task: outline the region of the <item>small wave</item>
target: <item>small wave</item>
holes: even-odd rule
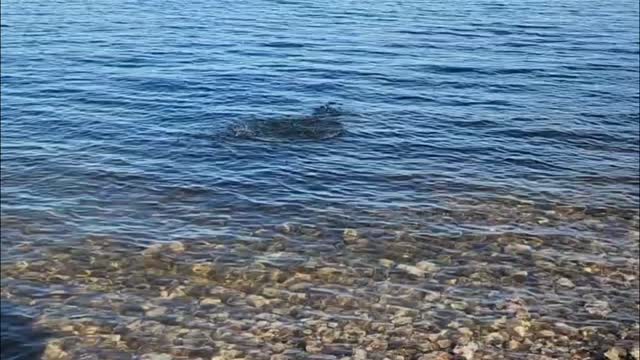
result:
[[[481,70],[475,67],[460,66],[442,65],[431,65],[430,68],[436,72],[441,73],[474,73],[481,72]]]
[[[505,36],[506,35],[510,35],[514,33],[512,32],[507,30],[497,29],[488,29],[487,31],[495,35]]]
[[[545,170],[572,170],[569,168],[553,164],[547,161],[542,160],[529,157],[508,157],[501,160],[504,162],[512,164],[519,166],[525,167],[530,169]]]
[[[278,48],[302,48],[306,46],[304,44],[288,42],[269,42],[271,43],[267,43],[263,45],[267,47]]]
[[[457,120],[450,122],[451,124],[462,128],[479,129],[490,128],[494,128],[498,126],[497,122],[490,120]]]
[[[493,72],[496,74],[527,74],[536,72],[540,71],[539,69],[531,68],[514,68],[508,69],[510,68],[507,68],[503,69],[498,69]]]

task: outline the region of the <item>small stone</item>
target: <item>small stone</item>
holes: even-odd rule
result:
[[[319,342],[308,342],[305,347],[305,349],[308,353],[317,354],[322,352],[323,350],[323,344]]]
[[[396,235],[395,240],[398,241],[408,242],[415,241],[414,237],[408,232],[406,231],[396,231]]]
[[[519,337],[524,338],[527,332],[526,328],[522,326],[516,326],[512,328],[513,332],[519,336]]]
[[[284,251],[286,248],[286,243],[283,241],[275,241],[275,242],[268,246],[267,251],[272,253]]]
[[[162,250],[162,244],[155,244],[148,247],[143,251],[143,255],[148,256],[154,255],[160,253]]]
[[[442,351],[436,351],[434,352],[430,352],[419,357],[418,360],[447,360],[451,359],[451,357],[449,353]]]
[[[266,287],[262,289],[262,294],[268,297],[274,298],[279,296],[280,295],[282,291],[276,288],[270,287]]]
[[[606,301],[600,300],[596,300],[590,302],[585,305],[585,308],[589,314],[596,315],[603,317],[606,317],[611,311],[611,309],[608,302]]]
[[[447,349],[451,346],[452,342],[448,339],[441,339],[436,342],[439,348],[442,349]]]
[[[471,342],[467,344],[462,346],[458,345],[453,349],[454,354],[458,355],[468,360],[470,360],[474,359],[474,355],[476,351],[477,351],[479,347],[478,346],[475,342]]]
[[[522,283],[523,283],[527,280],[528,276],[528,272],[526,271],[518,271],[512,275],[512,279],[517,282]]]
[[[506,252],[518,254],[524,254],[532,252],[532,250],[531,246],[523,244],[512,244],[508,245],[504,248]]]
[[[512,340],[509,341],[508,346],[509,350],[517,350],[520,346],[521,345],[520,342],[517,341],[512,339]]]
[[[399,264],[398,266],[397,264],[397,269],[401,270],[407,273],[416,277],[424,277],[425,275],[425,271],[418,268],[414,266],[403,264]]]
[[[432,342],[436,342],[440,336],[440,334],[438,333],[432,333],[427,335],[428,340]]]
[[[43,360],[53,360],[66,359],[68,356],[67,352],[64,351],[59,341],[53,340],[48,343],[42,357]]]
[[[174,241],[169,244],[168,247],[172,252],[177,253],[181,253],[185,251],[185,247],[183,243],[178,241]]]
[[[468,308],[469,304],[467,302],[463,301],[457,301],[449,304],[452,309],[458,310],[462,311]]]
[[[561,322],[558,322],[554,324],[555,328],[561,333],[567,335],[577,335],[579,331],[577,328],[573,327]]]
[[[439,300],[442,296],[441,294],[433,291],[428,291],[425,295],[423,300],[426,302],[434,302]]]
[[[639,345],[635,345],[630,352],[631,355],[634,359],[639,360],[640,360],[640,349]]]
[[[486,342],[493,345],[501,345],[505,340],[503,336],[498,332],[494,332],[489,334],[488,334],[485,339]]]
[[[172,356],[168,354],[156,353],[147,353],[149,354],[145,354],[140,357],[140,360],[172,360],[173,358]]]
[[[79,334],[91,336],[97,334],[100,330],[100,328],[96,326],[86,325],[88,326],[79,326],[78,328],[78,332]]]
[[[192,272],[200,276],[207,276],[213,269],[211,265],[206,263],[197,263],[192,266]]]
[[[620,347],[615,346],[611,348],[604,354],[607,359],[612,360],[619,360],[626,355],[626,351],[625,350],[620,348]]]
[[[395,264],[394,261],[393,261],[389,259],[380,259],[379,262],[379,264],[383,266],[383,267],[390,268]]]
[[[397,317],[392,320],[392,322],[393,324],[399,326],[406,325],[412,323],[413,319],[410,317]]]
[[[371,352],[374,353],[380,353],[384,351],[388,348],[388,342],[381,338],[375,338],[366,346],[366,350]]]
[[[344,242],[348,244],[356,242],[358,239],[358,234],[357,230],[350,228],[345,228],[343,232],[343,238]]]
[[[269,304],[270,302],[269,300],[261,296],[257,295],[249,295],[247,298],[247,304],[250,304],[249,305],[257,308],[261,308]]]
[[[367,360],[367,354],[366,350],[362,349],[357,349],[354,351],[353,360]]]
[[[284,352],[287,348],[288,347],[284,344],[279,342],[272,345],[271,346],[271,350],[275,353],[280,353]]]
[[[544,338],[552,338],[556,336],[555,332],[554,332],[550,330],[542,330],[538,332],[539,337]]]
[[[323,354],[316,354],[308,357],[307,359],[312,360],[338,360],[338,359],[335,355]]]
[[[221,299],[217,298],[205,298],[200,301],[201,306],[202,305],[217,305],[222,303]]]
[[[151,309],[146,312],[146,316],[153,317],[164,315],[166,314],[167,310],[167,308],[162,306],[158,306]]]
[[[281,233],[288,234],[286,233],[291,233],[293,230],[293,226],[289,223],[284,223],[276,226],[276,230]]]
[[[431,262],[427,261],[421,261],[416,264],[416,268],[417,268],[427,273],[429,273],[437,271],[438,267],[437,265]]]
[[[285,272],[278,269],[274,269],[270,272],[269,276],[271,280],[276,282],[281,283],[287,280],[288,278],[286,273]]]
[[[557,280],[556,279],[556,284],[562,287],[569,288],[574,288],[575,286],[575,285],[572,281],[567,278],[564,278],[564,277]]]
[[[108,335],[104,334],[105,335],[101,335],[101,337],[115,343],[117,343],[121,341],[121,335],[117,334],[112,334]]]

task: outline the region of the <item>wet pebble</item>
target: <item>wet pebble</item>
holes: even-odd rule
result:
[[[65,351],[63,349],[61,340],[54,339],[48,342],[43,354],[42,359],[45,360],[61,360],[69,358],[69,354]]]
[[[476,352],[479,348],[478,344],[474,342],[471,342],[465,345],[459,345],[454,348],[453,352],[457,355],[458,355],[467,360],[473,360]]]
[[[574,288],[575,286],[575,285],[572,281],[567,278],[565,278],[564,277],[556,280],[556,284],[561,287],[568,288]]]
[[[611,309],[608,302],[603,300],[596,300],[588,302],[585,306],[585,309],[588,313],[593,315],[597,315],[601,317],[606,317],[611,311]]]
[[[415,266],[404,264],[400,264],[396,266],[396,268],[409,274],[415,277],[424,277],[426,273],[425,271]]]
[[[553,338],[557,335],[551,330],[542,330],[537,333],[539,337],[544,338]]]
[[[505,337],[501,334],[499,332],[495,332],[488,334],[485,338],[485,342],[492,345],[503,345],[501,344],[505,342]]]
[[[451,359],[451,355],[447,352],[441,351],[434,351],[426,354],[421,355],[418,359],[419,360],[449,360]]]
[[[528,245],[522,244],[510,244],[506,246],[505,246],[504,250],[508,253],[519,254],[527,254],[532,252],[532,247]]]
[[[140,360],[173,360],[173,356],[169,354],[159,353],[146,353],[148,354],[143,354],[140,358]]]
[[[434,272],[438,270],[438,266],[432,262],[426,261],[421,261],[417,263],[415,267],[421,270],[426,273],[430,273]]]
[[[620,360],[626,356],[626,351],[620,347],[614,346],[609,349],[604,355],[608,360]]]
[[[168,246],[169,250],[175,253],[181,253],[185,251],[185,247],[183,243],[178,241],[175,241],[168,244]]]
[[[363,349],[357,349],[354,351],[353,360],[367,360],[367,351]]]
[[[517,271],[512,275],[512,279],[517,282],[519,283],[523,283],[527,281],[528,275],[529,275],[527,271]]]
[[[350,228],[346,228],[343,232],[343,239],[345,243],[350,244],[357,242],[359,235],[357,230]]]

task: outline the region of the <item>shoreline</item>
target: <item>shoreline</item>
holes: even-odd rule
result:
[[[43,359],[99,358],[146,359],[393,359],[586,359],[603,356],[608,359],[638,359],[638,261],[628,253],[611,254],[610,261],[556,251],[563,246],[577,250],[575,242],[548,242],[562,238],[506,233],[453,240],[419,233],[349,228],[343,228],[339,240],[343,246],[330,252],[301,252],[295,240],[328,237],[327,233],[308,225],[289,223],[253,231],[254,241],[203,240],[167,243],[135,248],[106,237],[90,237],[82,244],[59,248],[41,249],[40,259],[2,264],[2,298],[39,311],[35,326],[52,334]]]

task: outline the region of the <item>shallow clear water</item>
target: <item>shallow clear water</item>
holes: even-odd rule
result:
[[[233,271],[283,271],[287,276],[328,266],[339,268],[363,281],[340,288],[341,279],[318,275],[316,287],[364,302],[392,288],[443,293],[449,298],[485,304],[493,310],[470,312],[457,309],[424,310],[413,318],[434,322],[434,332],[456,318],[480,323],[501,317],[489,304],[515,297],[525,302],[541,323],[563,322],[604,327],[637,329],[638,310],[639,68],[638,2],[634,1],[460,1],[453,3],[426,1],[143,1],[2,1],[2,155],[2,296],[54,317],[82,316],[110,329],[140,316],[104,306],[99,310],[87,304],[63,306],[68,297],[122,297],[121,302],[165,302],[166,286],[145,278],[151,288],[139,289],[123,280],[136,267],[125,259],[144,259],[143,250],[153,244],[179,241],[187,248],[169,261],[189,267],[200,262],[217,264],[217,271],[238,280]],[[315,109],[331,101],[339,112],[328,126],[338,129],[316,135],[295,127],[288,131],[286,121],[309,120]],[[273,283],[261,278],[248,290],[209,276],[210,285],[240,292],[241,299]],[[188,287],[194,284],[190,270],[158,274]],[[427,260],[438,268],[416,278],[403,268]],[[590,298],[606,301],[612,309],[604,317],[587,310]],[[125,262],[118,270],[101,271],[93,257]],[[111,285],[92,289],[80,275],[88,271]],[[333,304],[324,314],[351,317],[349,306]],[[392,312],[369,306],[368,315],[388,322]],[[266,135],[238,136],[235,130],[255,126]],[[282,323],[304,327],[295,316],[282,314]],[[221,304],[219,311],[247,310],[242,304]],[[198,303],[203,296],[188,294],[182,304]],[[576,287],[557,288],[559,278],[571,280]],[[424,302],[421,295],[404,305],[413,307]],[[517,271],[527,271],[523,281],[512,281]],[[299,305],[313,317],[314,303]],[[144,353],[132,344],[123,353]],[[78,336],[57,328],[60,338]]]

